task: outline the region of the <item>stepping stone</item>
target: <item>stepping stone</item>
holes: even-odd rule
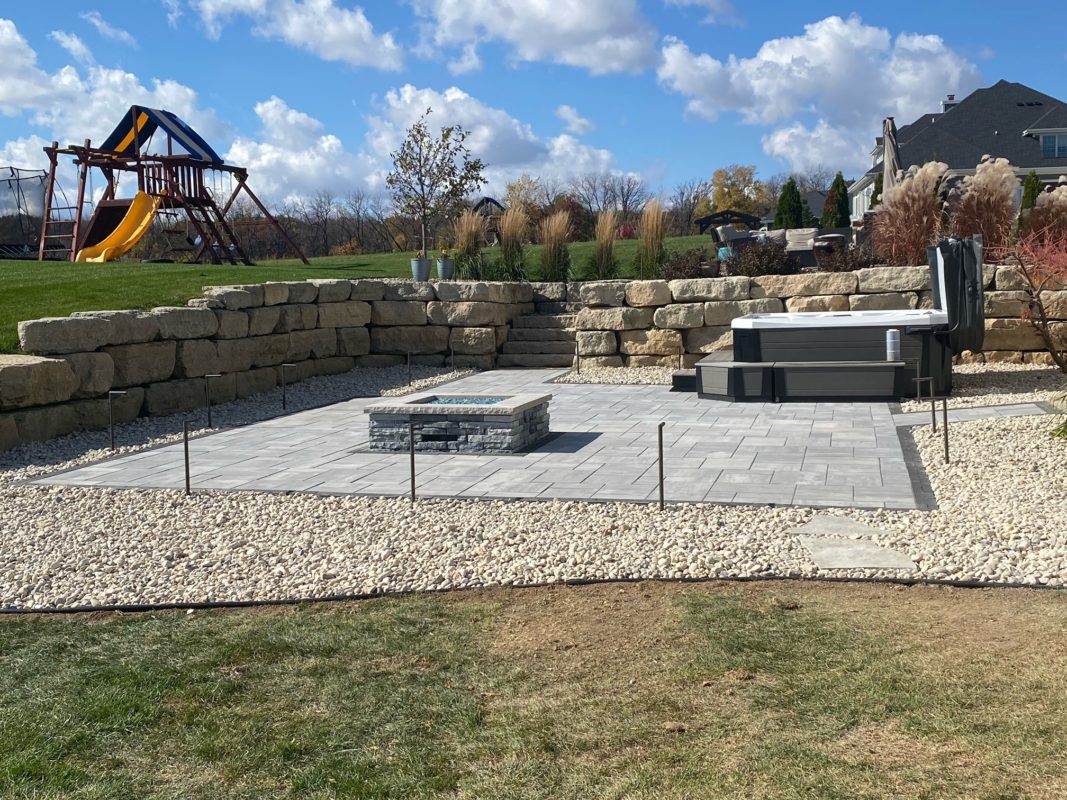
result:
[[[802,545],[811,553],[813,562],[821,569],[869,569],[914,570],[918,567],[907,555],[896,550],[879,545],[867,538],[856,538],[886,532],[844,517],[830,516],[817,516],[803,526],[785,531],[796,536]]]

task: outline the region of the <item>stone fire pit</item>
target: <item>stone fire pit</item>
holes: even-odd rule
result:
[[[392,398],[368,407],[364,410],[370,417],[369,445],[372,450],[405,451],[409,449],[409,424],[415,424],[415,450],[427,452],[507,453],[520,451],[537,443],[549,435],[549,403],[552,395],[520,394],[513,395],[451,394],[440,393],[403,398]]]

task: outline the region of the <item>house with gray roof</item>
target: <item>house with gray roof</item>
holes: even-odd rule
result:
[[[951,94],[942,102],[940,112],[923,115],[913,122],[898,128],[898,142],[902,166],[919,165],[932,161],[948,163],[950,178],[974,174],[976,167],[985,155],[1008,158],[1021,180],[1033,169],[1045,184],[1054,185],[1067,171],[1067,103],[1021,84],[1001,80],[993,86],[975,91],[960,101]],[[872,151],[872,168],[848,188],[853,219],[860,219],[868,209],[876,178],[882,171],[883,144],[879,136]]]

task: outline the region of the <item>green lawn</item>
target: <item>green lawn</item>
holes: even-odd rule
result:
[[[313,278],[410,277],[410,253],[313,258],[311,268],[294,259],[263,262],[253,267],[120,262],[109,264],[73,264],[66,262],[0,261],[0,353],[17,351],[17,321],[42,317],[66,315],[74,311],[121,309],[145,309],[165,305],[182,305],[191,297],[198,295],[202,286]],[[631,273],[637,242],[617,241],[617,249],[624,275]],[[668,248],[679,249],[708,245],[709,237],[677,237],[667,241]],[[572,263],[582,265],[592,254],[593,242],[579,242],[571,245]],[[531,275],[537,277],[540,254],[538,245],[527,248],[527,259]]]
[[[802,584],[722,585],[632,584],[389,598],[370,602],[248,610],[0,619],[0,796],[15,798],[255,798],[587,798],[1053,798],[1067,795],[1067,595],[1053,593]]]

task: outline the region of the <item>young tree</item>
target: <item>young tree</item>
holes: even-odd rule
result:
[[[884,174],[880,172],[876,174],[876,175],[870,200],[869,209],[872,209],[881,203],[883,190]]]
[[[826,199],[820,224],[824,228],[848,228],[851,224],[851,218],[848,197],[848,188],[841,172],[839,170],[830,186]]]
[[[432,221],[458,208],[466,197],[486,182],[482,174],[485,164],[479,159],[473,158],[464,142],[468,134],[460,125],[444,126],[436,137],[431,133],[426,121],[433,109],[429,108],[408,130],[405,139],[398,150],[390,154],[395,168],[387,175],[386,182],[393,193],[394,202],[398,211],[416,218],[419,222],[421,233],[421,249],[426,250],[427,228]]]
[[[679,235],[690,235],[693,222],[699,216],[696,212],[701,201],[705,202],[710,193],[710,188],[707,182],[699,180],[690,180],[678,184],[668,201],[670,212],[672,233]]]
[[[778,200],[773,226],[777,229],[787,229],[805,227],[805,204],[801,196],[795,179],[791,177],[784,185]],[[809,211],[807,216],[811,216]]]
[[[1020,228],[1024,226],[1029,216],[1029,212],[1036,204],[1038,197],[1043,190],[1043,186],[1035,170],[1031,170],[1024,179],[1021,203],[1019,214],[1019,224]]]
[[[505,185],[504,205],[509,208],[514,207],[523,207],[528,213],[535,207],[541,205],[542,189],[540,179],[524,173],[518,178]]]

